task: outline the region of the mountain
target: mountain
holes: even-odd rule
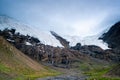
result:
[[[119,62],[120,60],[120,40],[119,42],[120,38],[120,21],[116,23],[109,29],[109,31],[103,34],[100,38],[101,39],[105,42],[108,43],[108,47],[112,49],[114,51],[115,55],[117,55]]]
[[[116,54],[116,57],[118,60],[119,61],[117,66],[110,70],[107,74],[108,75],[112,76],[116,76],[120,77],[120,21],[116,23],[108,30],[109,31],[105,33],[99,38],[101,39],[107,43],[108,43],[108,47],[109,47],[113,50],[114,54],[115,56]]]
[[[109,30],[109,31],[103,34],[101,38],[104,42],[108,43],[108,47],[116,49],[120,49],[120,40],[119,42],[120,38],[120,22],[118,22],[112,26]],[[119,52],[120,52],[120,51],[119,50]]]
[[[36,28],[32,26],[32,27],[22,23],[10,17],[6,16],[0,16],[0,29],[2,30],[6,28],[8,28],[8,29],[12,28],[16,29],[16,31],[22,34],[27,35],[27,34],[31,36],[33,36],[39,39],[42,43],[47,45],[58,46],[62,47],[62,46],[58,40],[53,36],[52,35],[48,30],[48,32],[39,30],[40,29],[36,29]]]
[[[90,75],[102,77],[102,75],[106,73],[106,69],[109,68],[109,62],[114,61],[115,59],[116,63],[118,61],[116,57],[113,53],[114,53],[112,49],[105,50],[98,46],[94,45],[85,45],[87,44],[94,43],[92,44],[98,43],[98,45],[104,45],[102,41],[103,40],[98,40],[101,42],[97,42],[100,35],[92,36],[84,38],[76,37],[74,35],[73,39],[71,36],[67,37],[64,37],[62,34],[61,36],[59,35],[55,32],[54,31],[48,32],[44,34],[44,32],[42,33],[40,32],[43,32],[38,29],[36,31],[36,28],[29,27],[11,18],[6,16],[2,16],[0,19],[0,28],[3,30],[0,30],[0,40],[0,80],[10,78],[7,80],[10,80],[16,76],[16,77],[20,79],[17,80],[25,80],[20,78],[28,78],[26,79],[31,80],[31,78],[48,76],[50,75],[54,75],[59,74],[55,71],[50,70],[47,66],[47,68],[41,65],[34,61],[35,60],[45,65],[57,68],[57,67],[62,68],[68,69],[68,70],[72,68],[76,68],[76,70],[76,71],[83,70],[83,73]],[[69,40],[70,42],[70,43],[74,43],[77,45],[75,46],[71,46],[68,48],[67,48],[69,45]],[[65,47],[66,48],[57,47],[53,47],[56,45],[52,45],[55,44],[58,46],[60,45]],[[51,38],[52,36],[53,41],[56,41],[60,44],[58,44],[55,42],[52,43],[50,36]],[[3,29],[8,27],[9,28],[15,28],[13,29]],[[94,78],[90,80],[97,79],[98,78]],[[51,44],[48,44],[47,41],[51,43]],[[105,72],[101,74],[101,72],[105,71]],[[80,69],[77,70],[77,67],[78,68]],[[116,68],[117,70],[119,69],[117,68]],[[109,79],[108,79],[106,80],[111,80]],[[87,54],[84,53],[89,53]],[[91,72],[92,69],[92,74]],[[82,46],[81,44],[82,42]]]
[[[48,63],[54,66],[58,66],[58,68],[60,64],[60,67],[70,67],[70,65],[68,65],[77,60],[83,59],[88,56],[85,56],[80,52],[73,50],[69,48],[54,47],[49,45],[47,45],[40,43],[40,41],[36,38],[32,37],[28,35],[22,35],[15,32],[15,29],[6,29],[2,31],[1,30],[0,35],[3,37],[10,43],[13,45],[22,52],[27,55],[31,58],[40,62],[40,61],[46,63]]]
[[[41,31],[40,29],[36,29],[36,27],[30,26],[29,26],[18,21],[10,17],[6,16],[0,16],[0,29],[2,30],[6,28],[13,28],[17,30],[17,32],[20,32],[22,34],[27,35],[27,34],[31,36],[33,36],[37,38],[44,44],[53,46],[57,47],[55,46],[63,47],[62,43],[63,45],[63,43],[60,42],[63,40],[65,40],[63,41],[64,43],[66,39],[66,41],[70,43],[69,44],[71,46],[77,45],[75,44],[80,43],[83,45],[96,45],[102,47],[104,49],[108,49],[107,44],[103,42],[104,41],[98,39],[102,33],[101,33],[98,35],[90,36],[83,38],[79,37],[81,36],[75,36],[63,35],[59,36],[63,39],[61,41],[57,40],[53,35],[54,34],[52,34],[48,31]],[[67,42],[67,45],[65,46],[68,46],[68,44]]]
[[[42,77],[56,75],[56,72],[51,70],[52,69],[47,68],[39,63],[33,60],[18,50],[10,44],[2,37],[0,35],[0,80],[28,80],[28,79],[30,80],[36,77],[36,78],[38,77]]]

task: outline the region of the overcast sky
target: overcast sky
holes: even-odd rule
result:
[[[24,23],[37,27],[37,29],[48,31],[48,30],[52,30],[60,34],[68,35],[83,36],[87,36],[96,34],[109,27],[116,22],[120,20],[120,0],[0,0],[0,14],[4,14],[14,18]]]

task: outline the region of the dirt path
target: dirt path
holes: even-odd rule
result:
[[[54,77],[40,78],[36,80],[86,80],[87,76],[83,75],[80,71],[73,69],[66,69],[62,68],[52,67],[54,69],[59,71],[63,73],[64,74]]]

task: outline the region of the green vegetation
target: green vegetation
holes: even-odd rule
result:
[[[114,66],[110,66],[104,67],[104,66],[100,68],[96,68],[87,72],[84,73],[89,76],[91,77],[87,80],[120,80],[120,78],[115,77],[111,77],[104,75],[107,74],[113,67]]]
[[[35,80],[33,79],[49,76],[55,76],[59,74],[60,74],[60,73],[54,70],[49,69],[49,68],[39,64],[35,61],[31,59],[12,46],[6,41],[1,37],[0,38],[0,80]]]
[[[77,68],[78,66],[78,70],[82,71],[83,73],[84,74],[88,76],[88,79],[86,80],[120,80],[120,78],[115,77],[111,77],[104,75],[107,73],[115,66],[116,66],[116,64],[112,64],[104,62],[99,62],[92,60],[94,61],[89,62],[91,61],[83,61],[77,62],[74,64],[72,65],[78,65]]]

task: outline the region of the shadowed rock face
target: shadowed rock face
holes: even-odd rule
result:
[[[63,38],[53,31],[50,31],[53,36],[60,41],[60,42],[65,48],[69,48],[69,42],[67,40]]]
[[[112,49],[103,50],[101,47],[94,45],[85,45],[81,46],[80,43],[77,43],[76,46],[73,46],[69,49],[72,49],[82,53],[86,55],[88,55],[95,58],[104,60],[109,61],[119,62],[120,61],[120,57],[118,53],[114,52],[116,51]]]
[[[116,49],[120,49],[120,22],[118,22],[112,26],[107,33],[104,33],[100,39],[101,39],[105,42],[109,44],[107,45],[111,48]],[[119,50],[119,52],[120,52],[120,51]]]
[[[111,49],[112,50],[106,50],[107,53],[111,54],[112,51],[112,55],[117,57],[115,59],[118,59],[119,62],[118,63],[120,62],[120,22],[118,22],[112,26],[107,33],[104,33],[100,39],[101,39],[107,43],[108,43],[108,44]],[[110,72],[107,73],[107,75],[111,76],[115,76],[120,77],[120,64],[117,65],[117,66],[113,68]],[[110,56],[108,57],[110,57],[114,59],[115,58]]]
[[[114,56],[116,56],[116,58],[119,62],[120,60],[120,22],[118,22],[112,26],[109,30],[108,32],[104,33],[100,39],[101,39],[105,42],[108,43],[108,47],[112,49],[114,53]]]

